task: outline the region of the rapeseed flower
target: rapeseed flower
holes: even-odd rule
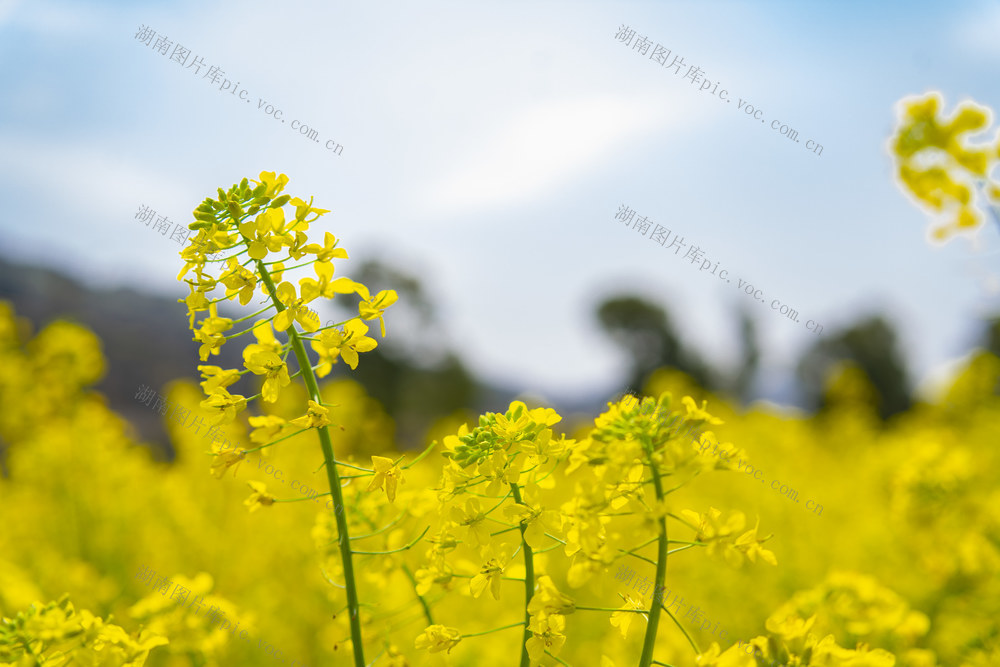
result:
[[[265,376],[261,396],[264,401],[272,403],[277,401],[280,388],[290,384],[290,380],[285,362],[273,352],[267,351],[259,351],[246,356],[244,364],[246,368],[255,374]]]
[[[318,339],[314,339],[311,343],[312,349],[318,353],[321,362],[316,369],[317,376],[322,378],[331,372],[333,365],[339,356],[345,360],[352,370],[357,368],[359,358],[358,354],[377,348],[377,341],[365,335],[368,330],[367,326],[357,320],[350,320],[344,326],[342,332],[335,329],[328,329],[321,332]]]
[[[397,483],[405,483],[401,470],[397,467],[399,462],[382,456],[372,456],[371,458],[373,467],[375,472],[367,491],[371,491],[377,489],[385,488],[386,495],[390,503],[394,502],[396,495],[396,491]]]
[[[215,453],[215,459],[210,468],[211,474],[219,480],[231,466],[233,469],[233,475],[235,479],[237,466],[245,459],[246,451],[242,449],[237,449],[233,450],[220,450]]]
[[[329,409],[321,405],[310,399],[308,402],[308,408],[306,414],[300,417],[293,419],[288,423],[303,428],[319,428],[332,423],[329,418]]]
[[[435,624],[427,627],[422,634],[417,637],[415,641],[415,647],[419,649],[426,649],[431,653],[437,653],[443,651],[448,652],[461,641],[462,637],[461,633],[457,629]]]

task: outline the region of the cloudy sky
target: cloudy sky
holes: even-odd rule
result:
[[[287,190],[333,210],[314,229],[333,231],[352,255],[337,270],[349,276],[352,262],[378,255],[417,275],[438,301],[451,341],[476,371],[496,381],[548,393],[582,395],[613,386],[624,371],[625,360],[594,326],[594,305],[612,293],[635,291],[668,307],[687,338],[721,364],[735,360],[738,307],[756,314],[770,370],[784,370],[816,336],[805,324],[811,320],[830,332],[867,314],[885,313],[900,325],[905,349],[921,378],[930,376],[969,346],[982,316],[1000,311],[995,274],[1000,274],[998,226],[941,247],[927,242],[928,219],[896,187],[887,147],[901,98],[940,89],[949,108],[967,98],[1000,110],[1000,6],[995,2],[497,2],[345,3],[0,1],[0,253],[64,270],[96,286],[127,285],[164,295],[183,296],[176,244],[133,218],[143,204],[183,225],[203,197],[263,170],[284,172],[292,178]],[[652,223],[646,235],[614,218],[623,205]],[[658,224],[686,244],[678,253],[649,238]],[[771,309],[775,299],[799,311],[799,324]],[[143,26],[157,33],[149,45],[135,37]],[[615,38],[623,26],[636,32],[631,44]],[[738,283],[752,284],[762,300],[744,294]],[[798,142],[780,134],[782,124],[797,132]],[[644,54],[635,42],[642,36],[652,44]],[[305,124],[315,139],[291,128]]]

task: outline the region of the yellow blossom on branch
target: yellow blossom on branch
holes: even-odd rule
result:
[[[560,615],[540,615],[532,618],[528,626],[533,636],[527,640],[526,645],[528,654],[533,661],[541,661],[547,651],[553,655],[558,655],[567,638],[563,633],[565,629],[565,618]]]
[[[371,458],[375,474],[367,490],[368,491],[383,488],[383,483],[387,497],[390,503],[395,500],[397,482],[405,483],[401,471],[398,467],[398,462],[394,464],[393,460],[385,457],[373,455]]]
[[[244,396],[230,394],[224,387],[219,387],[207,398],[200,402],[201,407],[215,414],[209,418],[209,424],[213,425],[225,423],[231,423],[235,420],[236,414],[246,408],[246,400]]]
[[[286,307],[274,317],[274,328],[278,331],[284,331],[290,327],[293,319],[299,323],[306,331],[313,332],[319,328],[320,322],[318,315],[305,305],[308,301],[304,298],[296,297],[295,288],[291,283],[283,282],[277,288],[276,297]]]
[[[329,409],[323,406],[310,399],[308,402],[308,408],[306,414],[290,421],[289,423],[303,428],[318,428],[332,423],[329,417]]]
[[[320,362],[316,369],[317,376],[322,378],[329,374],[338,357],[342,357],[352,369],[356,369],[359,360],[358,353],[369,352],[377,347],[377,341],[365,335],[369,328],[359,320],[353,319],[346,323],[342,331],[335,329],[328,329],[320,333],[319,339],[311,342],[312,349],[319,354]]]
[[[215,452],[215,459],[210,468],[210,473],[219,480],[231,466],[233,468],[233,476],[236,477],[236,469],[239,463],[245,459],[246,453],[243,449],[220,451]]]
[[[244,501],[244,505],[248,507],[248,511],[252,513],[263,506],[269,506],[274,503],[275,497],[267,492],[266,485],[262,483],[254,481],[249,481],[248,484],[253,491],[249,497]]]
[[[462,635],[457,629],[448,627],[441,625],[431,625],[426,628],[423,633],[416,638],[415,643],[415,647],[419,649],[426,649],[431,653],[435,653],[443,651],[448,652],[461,641]]]
[[[495,547],[491,544],[484,549],[483,562],[478,573],[470,581],[470,588],[473,598],[479,598],[488,587],[496,600],[500,600],[500,591],[504,570],[511,557],[503,547]]]
[[[359,315],[365,320],[378,319],[382,337],[386,336],[385,325],[383,315],[384,310],[397,301],[398,297],[397,293],[393,290],[382,290],[373,299],[371,296],[367,287],[357,282],[356,287],[357,293],[362,296],[362,300],[359,304]]]
[[[337,240],[335,236],[329,232],[324,232],[324,245],[314,244],[307,245],[302,249],[306,252],[316,254],[317,259],[321,262],[325,262],[335,258],[348,258],[348,254],[344,249],[336,248]]]
[[[278,437],[287,423],[283,418],[275,415],[250,416],[248,421],[253,430],[250,435],[251,442],[258,443],[266,443]]]
[[[220,280],[227,288],[226,297],[228,299],[238,296],[239,302],[242,306],[248,304],[252,298],[257,284],[257,279],[254,273],[240,265],[236,257],[230,257],[227,263],[228,272],[223,275]]]
[[[266,402],[273,403],[277,401],[280,388],[291,383],[285,362],[274,352],[263,351],[249,355],[244,364],[246,368],[255,374],[266,376],[262,388],[262,399]]]

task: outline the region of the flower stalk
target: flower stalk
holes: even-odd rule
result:
[[[648,667],[652,664],[658,627],[661,615],[662,606],[654,602],[651,607],[641,655],[638,667]],[[666,516],[658,516],[655,521],[659,524],[659,534],[657,542],[657,550],[656,571],[653,591],[661,590],[665,580],[666,567],[668,554],[668,540]],[[664,496],[661,478],[655,460],[650,460],[650,466],[657,502],[661,502]]]
[[[525,539],[526,526],[522,522],[520,528],[525,567],[525,622],[525,627],[521,650],[521,658],[520,667],[529,667],[531,662],[527,649],[527,643],[533,634],[529,626],[531,620],[528,606],[534,593],[534,577],[533,554],[532,548]],[[510,485],[514,501],[519,504],[523,503],[517,483],[512,481]]]
[[[343,495],[328,426],[322,426],[317,429],[324,458],[328,481],[333,499],[338,533],[338,541],[344,574],[347,603],[355,667],[365,667],[360,619],[360,609],[353,567],[353,554],[350,542],[347,518],[343,508]],[[289,326],[288,331],[290,343],[299,365],[310,396],[317,403],[323,403],[317,380],[304,346],[294,326]],[[275,285],[263,262],[257,260],[257,267],[278,312],[285,310],[284,305],[277,299]]]

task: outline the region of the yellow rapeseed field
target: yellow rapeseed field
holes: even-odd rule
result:
[[[79,325],[57,321],[37,332],[6,303],[0,303],[0,437],[6,449],[0,496],[0,665],[512,665],[757,667],[764,665],[907,667],[1000,666],[1000,358],[974,354],[942,395],[883,424],[859,369],[844,365],[828,382],[829,409],[812,417],[759,403],[744,410],[702,390],[677,370],[661,369],[648,378],[641,400],[625,396],[598,415],[568,415],[515,401],[484,415],[457,415],[434,426],[420,451],[399,451],[386,411],[354,382],[330,372],[357,365],[387,332],[382,313],[397,299],[391,289],[373,296],[364,285],[335,275],[332,260],[346,256],[331,233],[320,243],[308,243],[308,224],[326,211],[282,193],[288,177],[266,172],[207,199],[195,212],[197,235],[183,252],[190,324],[200,348],[202,383],[175,381],[158,401],[177,459],[160,463],[91,387],[104,372],[101,342]],[[356,318],[323,327],[306,303],[353,292],[362,298]],[[257,295],[269,297],[269,307],[236,320],[218,316],[216,302],[229,299],[245,306]],[[208,360],[225,344],[243,347],[243,369],[213,367]],[[298,267],[312,267],[312,275],[290,282]]]

